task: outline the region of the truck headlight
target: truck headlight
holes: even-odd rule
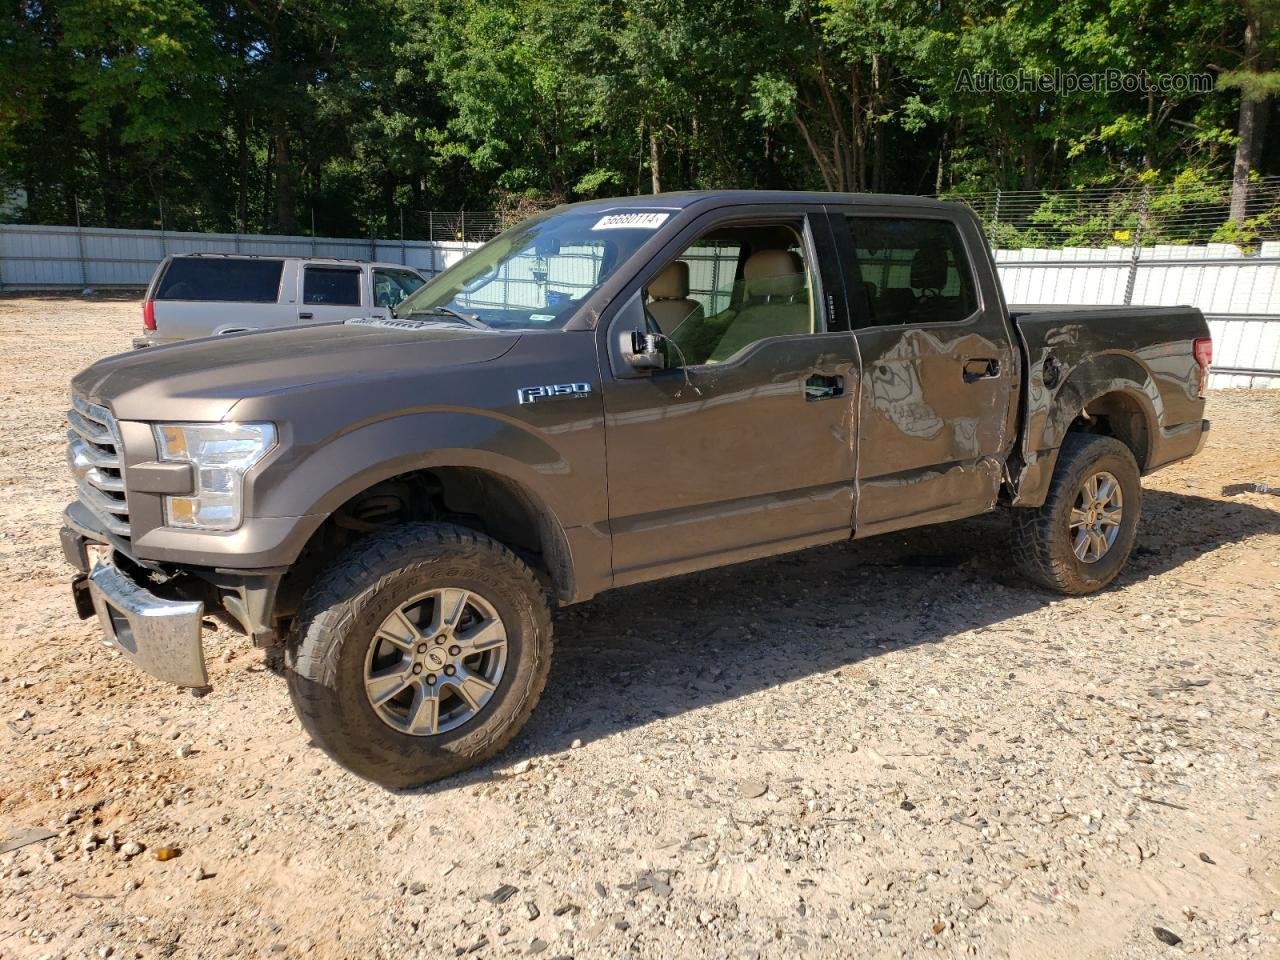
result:
[[[236,529],[241,524],[243,483],[245,474],[270,451],[276,442],[276,429],[272,423],[224,423],[178,424],[155,424],[153,428],[161,460],[192,463],[194,476],[194,491],[187,496],[165,496],[164,501],[165,522],[167,526],[223,531]]]

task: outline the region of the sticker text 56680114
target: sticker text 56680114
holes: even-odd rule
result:
[[[667,212],[635,212],[633,213],[610,214],[602,217],[591,227],[593,231],[616,229],[656,230],[671,216]]]

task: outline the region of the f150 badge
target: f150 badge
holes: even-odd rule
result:
[[[554,397],[584,397],[589,395],[591,391],[591,385],[587,383],[567,383],[561,384],[534,386],[518,388],[516,392],[519,404],[529,404]]]

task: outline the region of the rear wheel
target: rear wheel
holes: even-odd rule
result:
[[[1061,447],[1048,497],[1040,508],[1018,508],[1013,511],[1013,554],[1022,575],[1041,585],[1064,594],[1085,594],[1102,589],[1116,578],[1126,563],[1134,545],[1141,508],[1140,472],[1131,450],[1113,437],[1070,433]]]
[[[524,724],[540,696],[550,663],[551,639],[549,612],[543,591],[527,566],[501,544],[473,531],[441,524],[413,524],[362,540],[328,569],[306,595],[287,654],[290,694],[305,729],[322,749],[351,772],[389,787],[404,788],[432,782],[480,763],[498,753]]]

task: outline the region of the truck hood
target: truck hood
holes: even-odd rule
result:
[[[372,380],[412,372],[482,363],[501,357],[519,340],[519,333],[448,327],[408,330],[326,324],[307,327],[235,334],[140,350],[104,358],[74,376],[72,390],[93,401],[108,405],[119,419],[213,421],[223,419],[237,402],[332,380]]]

